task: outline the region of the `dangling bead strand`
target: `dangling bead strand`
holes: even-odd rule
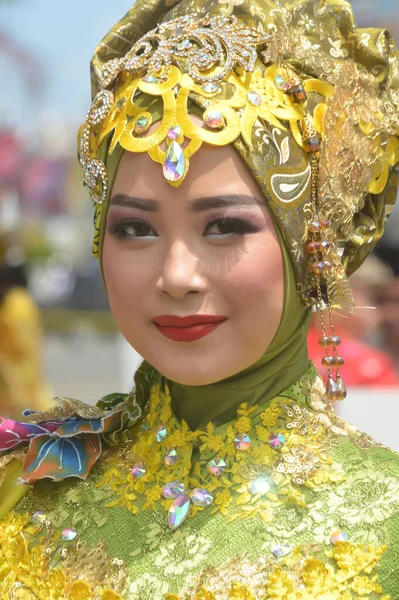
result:
[[[330,334],[327,336],[326,325],[323,312],[323,298],[321,286],[321,277],[326,275],[333,269],[334,265],[329,253],[334,250],[334,243],[325,237],[330,228],[330,222],[319,217],[317,202],[318,162],[316,145],[311,148],[308,144],[306,150],[311,153],[312,183],[312,191],[311,195],[312,205],[312,219],[308,225],[308,229],[311,235],[305,247],[308,254],[312,256],[313,260],[310,267],[315,279],[322,334],[318,342],[321,347],[325,349],[325,355],[321,361],[323,366],[327,368],[328,376],[326,391],[327,398],[331,401],[343,400],[347,394],[345,385],[339,374],[339,369],[344,363],[344,359],[338,355],[337,347],[341,344],[341,338],[335,334],[335,329],[332,311],[327,298]]]

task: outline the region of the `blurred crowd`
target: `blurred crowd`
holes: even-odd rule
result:
[[[11,417],[19,417],[23,406],[38,410],[49,404],[51,394],[45,381],[43,366],[43,348],[49,335],[66,336],[82,322],[82,314],[92,330],[118,335],[111,318],[98,267],[90,255],[91,226],[91,207],[82,184],[76,156],[75,137],[78,123],[50,114],[41,114],[37,108],[36,121],[30,129],[14,125],[12,119],[0,121],[0,414]],[[374,254],[352,279],[356,308],[352,316],[340,315],[337,321],[337,332],[343,340],[342,350],[346,363],[341,373],[348,386],[399,386],[399,207],[392,214],[384,241],[378,245]],[[36,92],[38,72],[33,53],[23,46],[23,40],[13,39],[5,23],[0,23],[0,77],[2,60],[14,64],[25,81],[26,103],[33,101]],[[391,33],[399,40],[399,16],[396,1],[355,0],[353,4],[360,25],[391,23]],[[317,344],[319,325],[316,316],[309,335],[309,353],[318,365],[322,351]],[[2,106],[3,113],[12,112],[11,101],[9,106]]]

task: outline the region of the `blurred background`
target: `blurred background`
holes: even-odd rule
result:
[[[0,254],[0,414],[18,419],[23,408],[41,409],[49,405],[53,395],[75,397],[92,404],[107,393],[130,390],[139,358],[120,336],[110,313],[97,262],[91,257],[92,206],[82,182],[76,154],[76,134],[90,104],[89,64],[95,46],[111,27],[131,6],[132,0],[90,0],[56,3],[52,0],[0,0]],[[399,438],[396,434],[399,410],[399,205],[391,217],[385,237],[372,257],[352,280],[358,307],[353,317],[339,319],[339,329],[344,340],[343,354],[346,360],[342,376],[350,388],[348,399],[337,408],[341,415],[382,442],[399,450]],[[387,27],[399,44],[399,11],[397,0],[352,0],[359,26]],[[309,336],[310,353],[318,365],[317,328],[316,322]]]

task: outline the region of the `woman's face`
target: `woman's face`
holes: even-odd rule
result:
[[[135,350],[166,377],[178,383],[189,385],[205,385],[232,376],[256,362],[266,351],[275,335],[281,319],[284,294],[283,265],[281,251],[274,227],[257,183],[232,147],[215,148],[204,145],[192,160],[187,178],[179,188],[173,188],[164,179],[161,166],[151,160],[147,154],[124,153],[114,183],[107,221],[103,252],[103,266],[108,294],[113,315],[122,333]]]

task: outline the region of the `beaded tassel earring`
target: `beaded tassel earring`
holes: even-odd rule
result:
[[[320,213],[318,198],[319,164],[318,154],[321,149],[321,140],[309,116],[306,112],[301,124],[303,145],[304,150],[310,155],[312,184],[311,193],[311,218],[308,224],[309,238],[305,246],[306,251],[311,257],[310,269],[313,277],[316,295],[316,306],[320,314],[322,334],[318,341],[319,345],[325,349],[325,355],[322,360],[322,365],[327,368],[328,374],[326,393],[330,401],[344,400],[348,392],[338,370],[344,363],[344,359],[338,355],[337,349],[341,342],[340,337],[336,335],[332,309],[328,296],[328,277],[333,275],[334,271],[339,265],[339,260],[335,250],[334,233],[330,223]],[[307,94],[299,76],[286,65],[280,65],[283,74],[278,74],[275,78],[275,85],[286,94],[290,96],[295,103],[304,104],[307,100]],[[328,326],[323,313],[326,309],[328,313]],[[326,288],[325,301],[323,297],[323,288]]]
[[[327,368],[328,374],[326,393],[329,400],[334,401],[343,401],[348,393],[339,372],[340,367],[344,364],[344,360],[338,353],[337,349],[341,342],[341,338],[335,334],[335,327],[332,309],[328,299],[328,291],[326,303],[323,298],[322,286],[330,273],[334,268],[338,260],[335,252],[334,235],[330,222],[321,216],[318,205],[318,190],[319,168],[317,150],[309,149],[311,161],[312,184],[311,195],[312,218],[308,224],[309,239],[305,246],[307,253],[312,256],[311,269],[314,278],[317,296],[317,307],[320,312],[320,318],[322,334],[318,341],[319,345],[325,349],[325,355],[321,361],[323,366]],[[328,314],[328,325],[326,321],[324,315],[324,309]],[[317,143],[312,146],[317,148]]]

